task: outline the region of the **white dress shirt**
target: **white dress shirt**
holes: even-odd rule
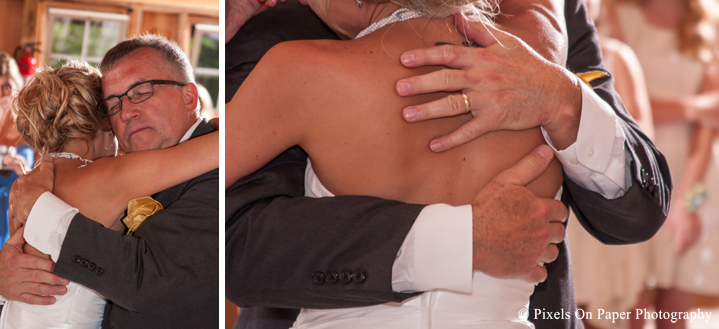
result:
[[[67,204],[49,192],[44,192],[35,203],[25,224],[25,230],[23,235],[27,243],[34,247],[45,254],[49,254],[56,263],[60,253],[61,247],[71,222],[75,215],[79,212],[78,209]],[[198,119],[183,136],[179,143],[187,141],[203,119]]]
[[[406,237],[399,251],[392,270],[392,286],[394,291],[403,292],[426,291],[436,289],[444,289],[462,292],[472,292],[472,216],[471,205],[455,207],[444,204],[434,204],[424,208]],[[569,178],[586,189],[600,193],[607,199],[613,199],[623,195],[631,185],[631,176],[626,159],[631,160],[631,155],[627,155],[624,146],[625,137],[613,109],[585,84],[581,82],[582,98],[581,115],[577,141],[566,149],[559,151],[553,145],[546,131],[542,130],[546,141],[551,146]]]

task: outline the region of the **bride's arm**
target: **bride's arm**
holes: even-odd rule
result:
[[[78,208],[82,213],[110,228],[127,206],[128,201],[139,197],[151,195],[198,176],[219,166],[219,132],[213,132],[206,135],[195,138],[169,148],[136,152],[115,157],[101,158],[82,168],[56,176],[54,193],[65,202]]]
[[[287,149],[300,143],[302,139],[301,127],[306,127],[309,114],[293,110],[289,104],[302,104],[306,96],[318,92],[307,90],[314,87],[311,82],[305,81],[301,69],[294,65],[288,54],[298,54],[293,49],[297,45],[291,42],[277,45],[268,51],[242,85],[226,108],[225,172],[225,189],[230,186],[239,179],[257,170]],[[278,76],[282,82],[282,88],[277,86]]]

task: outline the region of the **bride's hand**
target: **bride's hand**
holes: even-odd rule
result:
[[[13,217],[15,228],[23,226],[33,206],[39,197],[45,192],[52,192],[54,180],[54,162],[52,158],[45,156],[39,165],[31,171],[26,174],[19,177],[12,186],[9,195],[9,216]]]

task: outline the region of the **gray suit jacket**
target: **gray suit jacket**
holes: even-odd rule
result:
[[[219,202],[218,197],[219,179],[216,169],[151,196],[163,205],[164,209],[149,217],[133,235],[126,235],[110,230],[80,214],[74,217],[67,233],[54,272],[59,275],[95,290],[109,299],[105,312],[103,328],[218,328],[219,270],[218,230]],[[191,137],[199,136],[213,131],[212,125],[202,121]],[[177,164],[167,163],[168,170]]]
[[[391,269],[398,250],[423,206],[359,196],[343,196],[319,199],[303,198],[303,181],[307,155],[297,147],[285,152],[257,172],[242,179],[226,191],[226,297],[238,305],[244,306],[235,328],[289,328],[298,312],[289,309],[298,307],[319,308],[355,307],[402,300],[413,295],[392,292]],[[573,208],[581,224],[600,241],[610,244],[634,243],[649,239],[661,226],[666,216],[671,188],[670,172],[665,160],[624,108],[614,90],[612,77],[593,81],[594,90],[615,110],[626,137],[625,147],[630,151],[632,186],[623,197],[609,200],[566,179],[562,201]],[[227,79],[240,80],[243,72],[235,69],[248,67],[276,42],[296,38],[297,30],[310,33],[310,37],[330,37],[316,26],[318,19],[303,7],[291,9],[289,0],[287,6],[256,15],[227,46]],[[564,319],[534,319],[535,309],[573,314],[576,308],[570,259],[566,242],[558,244],[560,252],[556,261],[547,265],[548,279],[536,287],[530,302],[530,319],[538,329],[582,328],[582,323],[572,316]],[[567,0],[565,4],[569,47],[567,67],[574,72],[604,69],[594,27],[581,1]],[[314,272],[361,270],[367,275],[363,282],[320,284],[314,282]],[[230,58],[239,58],[240,65],[230,66]],[[232,89],[225,94],[235,94]]]

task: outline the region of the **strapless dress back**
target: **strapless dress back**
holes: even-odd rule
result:
[[[529,299],[534,289],[534,285],[523,280],[509,279],[497,279],[476,271],[473,275],[472,293],[466,293],[438,290],[429,291],[400,303],[389,303],[372,306],[325,310],[303,309],[293,327],[297,329],[364,328],[418,329],[422,328],[525,329],[535,327],[527,320]],[[305,177],[305,195],[311,197],[330,197],[335,196],[321,184],[308,159]]]

